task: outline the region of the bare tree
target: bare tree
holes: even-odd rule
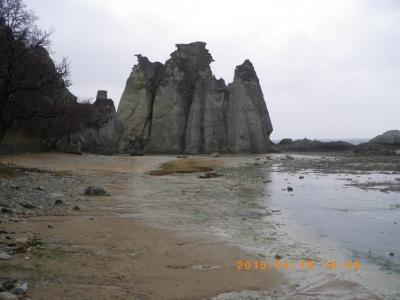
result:
[[[37,17],[30,11],[26,7],[22,0],[0,0],[0,142],[12,124],[18,120],[29,120],[33,118],[53,118],[62,112],[54,109],[59,106],[41,100],[42,96],[50,91],[63,89],[69,85],[68,77],[69,73],[68,61],[64,58],[59,64],[55,65],[48,55],[48,50],[50,43],[49,38],[52,32],[40,30],[36,25]]]

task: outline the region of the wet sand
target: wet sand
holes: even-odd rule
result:
[[[306,239],[301,242],[288,236],[281,228],[281,211],[264,202],[272,178],[264,170],[278,171],[275,166],[287,171],[319,168],[323,165],[317,155],[314,159],[288,158],[284,155],[261,155],[225,156],[217,158],[222,164],[217,169],[225,176],[209,179],[198,179],[199,173],[152,176],[147,172],[157,169],[163,163],[176,160],[175,156],[109,157],[91,155],[39,154],[3,157],[1,161],[27,167],[70,172],[87,176],[91,183],[101,185],[112,193],[112,197],[91,198],[82,210],[62,216],[30,217],[24,223],[6,224],[7,228],[14,228],[16,232],[34,232],[40,234],[46,242],[53,246],[62,245],[65,252],[61,257],[40,260],[41,267],[49,276],[41,278],[34,272],[19,272],[19,276],[29,276],[37,285],[29,291],[33,299],[47,299],[45,295],[53,295],[57,299],[138,299],[204,299],[219,295],[217,299],[380,299],[360,284],[348,278],[325,272],[279,272],[272,269],[265,270],[237,271],[235,267],[237,259],[262,260],[274,260],[277,254],[286,258],[318,258],[318,248]],[[215,165],[215,159],[205,156],[194,156],[195,160],[210,161]],[[61,225],[49,230],[46,226],[50,221]],[[331,168],[343,169],[343,164],[336,162]],[[21,255],[20,264],[27,264]]]
[[[261,273],[254,271],[239,272],[235,268],[236,259],[250,255],[238,247],[230,246],[209,236],[184,236],[170,230],[155,228],[129,217],[120,217],[134,213],[133,208],[126,205],[121,205],[121,197],[126,191],[130,180],[155,168],[161,163],[176,157],[104,157],[92,155],[79,156],[59,154],[39,154],[34,155],[3,157],[2,162],[30,168],[41,168],[49,170],[75,172],[90,176],[91,183],[103,186],[111,193],[112,197],[92,197],[79,212],[69,212],[62,216],[48,216],[28,217],[20,222],[1,225],[2,229],[13,231],[19,236],[25,236],[29,233],[38,235],[47,247],[40,257],[29,253],[13,255],[13,260],[7,263],[8,269],[2,268],[2,276],[29,280],[30,288],[27,296],[33,299],[205,299],[228,291],[256,290],[263,289],[272,292],[285,280],[277,271],[266,270]],[[48,228],[48,224],[52,224],[54,228]]]

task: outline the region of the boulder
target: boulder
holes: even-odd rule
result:
[[[128,145],[126,149],[129,155],[134,156],[143,156],[144,154],[144,142],[142,137],[135,137],[134,139],[130,140]]]
[[[94,186],[88,186],[85,191],[85,195],[94,196],[110,196],[110,194],[105,191],[102,187]]]
[[[391,131],[386,131],[386,132],[382,134],[377,136],[369,141],[369,143],[375,144],[388,145],[400,145],[400,130],[389,130]]]
[[[290,138],[286,138],[282,139],[279,143],[279,145],[291,145],[293,144],[293,140]]]
[[[400,130],[391,130],[377,136],[366,143],[359,144],[354,150],[354,154],[373,155],[400,155]]]

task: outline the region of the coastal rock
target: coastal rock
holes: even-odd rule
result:
[[[118,140],[119,126],[117,119],[116,112],[113,100],[107,98],[107,91],[101,90],[97,91],[96,101],[91,106],[89,111],[84,121],[85,123],[80,130],[73,132],[66,143],[71,144],[80,144],[82,151],[86,152],[104,154],[114,154],[116,151],[116,145]]]
[[[128,81],[118,109],[118,117],[124,129],[119,144],[119,149],[126,153],[131,140],[143,139],[146,153],[172,153],[176,154],[185,153],[197,154],[202,153],[267,153],[270,147],[269,135],[273,130],[258,79],[251,62],[247,60],[241,65],[236,68],[234,81],[227,87],[223,79],[216,79],[212,73],[210,66],[213,59],[202,41],[188,44],[177,44],[177,50],[172,53],[170,58],[165,65],[149,62],[147,58],[138,55],[138,63],[133,69]]]
[[[294,140],[286,138],[280,141],[278,145],[274,145],[279,149],[283,151],[289,151],[312,152],[320,152],[343,151],[350,151],[356,147],[352,144],[347,142],[339,141],[324,142],[316,140],[311,140],[306,138],[292,141]]]
[[[228,142],[230,152],[235,153],[267,153],[270,146],[269,136],[273,129],[269,115],[257,75],[252,64],[248,59],[243,64],[236,67],[234,79],[228,88],[229,94],[229,99],[227,113],[227,120]]]
[[[354,154],[373,155],[400,155],[400,130],[391,130],[377,136],[366,143],[359,144],[354,150]]]
[[[121,98],[117,113],[118,119],[120,120],[123,127],[118,147],[121,150],[125,150],[129,145],[131,140],[144,139],[148,139],[152,123],[153,104],[157,87],[160,81],[161,75],[164,69],[164,65],[158,62],[152,63],[145,57],[140,55],[136,55],[138,59],[138,64],[134,66],[130,75],[126,82],[126,86]]]
[[[385,145],[400,145],[400,130],[389,130],[391,131],[386,131],[386,132],[382,134],[377,136],[369,141],[369,143]]]
[[[180,153],[184,152],[193,153],[200,153],[199,149],[204,148],[204,143],[200,140],[205,137],[199,133],[205,130],[201,121],[204,115],[204,101],[208,91],[212,88],[212,78],[210,64],[213,60],[207,49],[205,47],[205,43],[197,42],[189,44],[177,44],[177,50],[172,53],[170,58],[166,63],[155,97],[153,108],[153,118],[151,132],[146,151],[154,153]],[[184,151],[187,146],[188,151]],[[186,146],[186,138],[188,141]]]

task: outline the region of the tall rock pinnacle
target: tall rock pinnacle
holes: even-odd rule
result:
[[[128,80],[118,108],[118,117],[124,128],[119,146],[122,151],[126,148],[130,140],[139,138],[145,140],[146,153],[210,153],[214,152],[229,153],[263,153],[268,152],[270,145],[269,136],[272,131],[272,127],[268,112],[257,76],[251,62],[247,60],[241,65],[236,67],[234,81],[227,87],[222,79],[217,80],[213,75],[210,66],[213,59],[203,42],[197,42],[188,44],[179,44],[165,65],[149,62],[147,58],[138,55],[138,63],[134,68]]]

